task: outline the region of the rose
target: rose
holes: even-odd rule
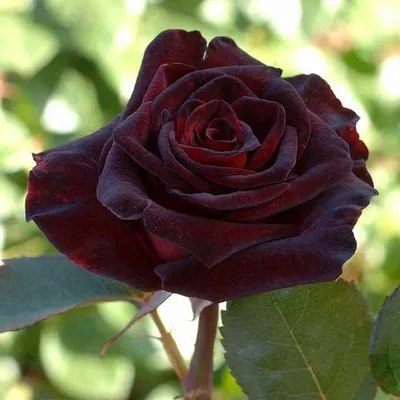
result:
[[[356,132],[357,114],[343,107],[323,78],[313,74],[281,79],[281,70],[264,65],[244,52],[229,38],[214,38],[207,47],[200,33],[171,30],[160,33],[147,48],[134,90],[125,110],[110,123],[93,134],[57,148],[34,155],[37,165],[31,172],[27,200],[27,218],[32,219],[59,250],[72,260],[91,271],[118,279],[146,291],[164,290],[214,301],[221,301],[287,286],[333,280],[340,275],[343,263],[354,253],[356,246],[352,230],[361,212],[376,192],[365,166],[368,151]]]

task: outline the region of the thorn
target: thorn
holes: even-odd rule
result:
[[[147,334],[145,335],[144,336],[148,338],[157,340],[161,342],[163,341],[163,338],[161,337],[156,336]]]

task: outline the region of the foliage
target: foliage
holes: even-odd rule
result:
[[[228,310],[223,316],[223,345],[227,352],[227,361],[239,383],[251,399],[264,399],[277,400],[293,397],[304,400],[317,400],[325,397],[332,400],[350,399],[355,400],[359,398],[359,390],[369,378],[368,347],[372,321],[363,296],[355,286],[342,280],[336,282],[296,287],[261,294],[228,303]],[[362,400],[373,400],[376,390],[372,385],[364,393]]]
[[[23,205],[28,171],[33,165],[30,154],[84,135],[105,123],[120,110],[132,90],[144,48],[159,31],[168,28],[198,29],[209,39],[218,35],[231,36],[251,54],[268,64],[281,67],[286,75],[315,72],[331,83],[339,98],[361,116],[359,131],[371,150],[369,167],[380,195],[364,213],[357,227],[358,252],[345,269],[344,278],[358,280],[376,316],[387,295],[400,283],[399,251],[400,189],[399,135],[400,125],[400,86],[397,78],[400,65],[400,3],[390,0],[283,0],[278,2],[270,0],[107,0],[103,1],[19,0],[2,0],[0,4],[0,244],[3,258],[54,254],[54,250],[34,225],[24,223]],[[146,318],[137,323],[125,336],[112,347],[104,360],[98,356],[104,343],[127,323],[137,309],[130,303],[106,304],[75,309],[69,314],[56,316],[19,332],[0,335],[0,397],[6,399],[99,399],[97,385],[101,382],[107,389],[107,399],[126,400],[170,399],[180,391],[158,342],[146,336],[154,334],[154,329]],[[187,323],[191,317],[190,304],[183,318],[176,320],[181,301],[168,305],[160,306],[164,317],[174,324],[173,334],[185,333],[176,339],[191,355],[196,323]],[[217,353],[215,383],[217,400],[246,398],[223,363],[221,349]],[[383,322],[387,328],[376,327],[371,359],[378,379],[388,359],[383,340],[391,323]],[[387,390],[394,387],[389,381],[382,385]],[[379,392],[377,400],[388,399],[385,394]],[[32,280],[23,283],[27,289],[33,284]],[[341,312],[348,318],[350,311],[344,308]],[[384,321],[386,314],[381,314],[378,321]]]

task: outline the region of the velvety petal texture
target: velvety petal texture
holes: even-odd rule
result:
[[[343,264],[355,253],[356,245],[352,229],[376,192],[366,166],[368,151],[356,130],[357,114],[341,105],[326,81],[314,74],[281,79],[281,69],[265,65],[238,47],[231,38],[217,37],[208,44],[198,31],[168,30],[159,34],[147,47],[133,93],[124,111],[104,127],[88,136],[57,148],[33,155],[37,164],[30,174],[26,204],[27,219],[34,221],[58,250],[83,267],[97,273],[109,276],[146,291],[162,290],[216,302],[289,286],[334,280],[341,274]]]

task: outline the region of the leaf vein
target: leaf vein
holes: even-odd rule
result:
[[[292,339],[294,343],[310,374],[312,379],[316,386],[318,393],[322,400],[328,400],[324,393],[317,377],[312,367],[304,353],[291,328],[276,300],[273,298],[273,302],[278,312]]]

